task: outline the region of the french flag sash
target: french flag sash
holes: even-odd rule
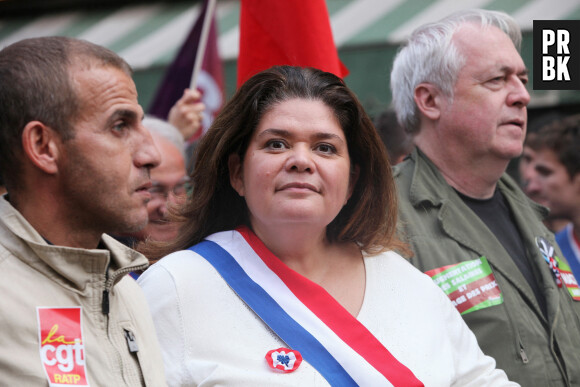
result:
[[[573,228],[571,224],[568,224],[563,230],[556,234],[556,241],[558,244],[563,255],[566,259],[572,271],[576,277],[577,281],[580,282],[580,243],[577,242],[573,233]]]
[[[269,251],[253,232],[244,226],[236,230],[217,233],[210,236],[190,249],[206,259],[237,294],[290,348],[300,352],[304,360],[314,367],[331,385],[350,386],[424,386],[406,366],[399,362],[378,340],[374,335],[320,286],[289,268]]]

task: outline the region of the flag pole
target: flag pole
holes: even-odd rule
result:
[[[202,30],[195,59],[194,66],[190,83],[190,89],[195,89],[197,82],[198,75],[202,65],[210,29],[217,0],[207,0],[207,6],[203,21]]]

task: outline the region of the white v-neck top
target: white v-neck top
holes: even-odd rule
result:
[[[149,268],[138,280],[148,300],[162,349],[169,386],[329,386],[327,382],[318,371],[305,361],[293,373],[282,373],[269,367],[265,359],[268,351],[287,346],[234,292],[207,261],[192,251],[186,250],[171,254]],[[416,269],[406,260],[394,252],[386,252],[375,257],[364,256],[366,284],[364,299],[358,318],[397,359],[408,368],[427,386],[504,386],[517,384],[508,382],[504,372],[495,368],[495,361],[481,352],[474,336],[447,297],[427,276]]]

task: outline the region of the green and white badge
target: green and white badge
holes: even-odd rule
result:
[[[478,310],[503,303],[503,296],[496,282],[495,277],[486,258],[483,256],[477,259],[446,266],[428,271],[426,272],[440,288],[444,291],[461,314],[466,314]]]

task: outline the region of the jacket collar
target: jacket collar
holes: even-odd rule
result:
[[[411,183],[410,192],[410,202],[415,207],[421,203],[426,201],[435,207],[439,206],[453,194],[458,197],[455,191],[447,182],[438,169],[424,153],[417,146],[410,156],[414,162],[415,166]],[[546,218],[549,213],[549,209],[531,200],[522,193],[516,182],[505,173],[498,182],[498,188],[508,199],[516,202],[520,205],[531,206],[535,214],[542,220]]]
[[[418,147],[415,148],[410,157],[415,163],[410,189],[410,201],[414,208],[424,202],[428,202],[433,206],[438,207],[444,202],[449,195],[449,191],[453,191],[437,168]]]
[[[0,197],[0,234],[4,227],[19,238],[3,237],[1,244],[15,256],[25,263],[66,286],[82,291],[86,288],[89,281],[95,281],[94,276],[101,276],[106,282],[106,287],[111,287],[125,275],[134,270],[142,270],[147,267],[148,261],[143,255],[123,245],[104,233],[101,239],[104,249],[87,249],[50,245],[42,237],[28,222],[5,198]]]

